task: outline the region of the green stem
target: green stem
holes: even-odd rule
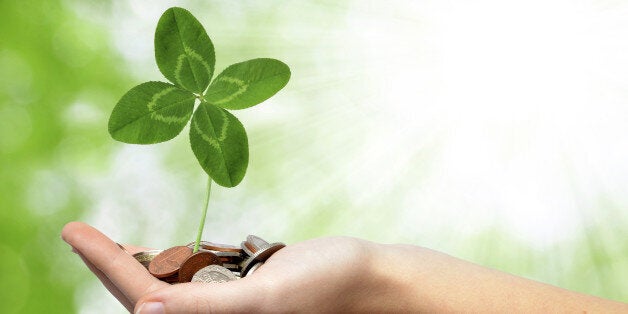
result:
[[[197,234],[197,236],[193,251],[195,253],[198,251],[204,227],[208,206],[209,201],[211,192],[211,187],[212,181],[211,177],[208,176],[207,187],[207,191],[204,205],[203,209],[203,213],[201,218],[200,223]]]

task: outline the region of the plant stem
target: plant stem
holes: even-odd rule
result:
[[[211,187],[212,181],[211,177],[208,176],[207,186],[207,190],[203,211],[198,230],[197,235],[196,241],[194,246],[193,253],[195,253],[198,251],[201,238],[204,227],[208,206],[209,201],[211,192]]]

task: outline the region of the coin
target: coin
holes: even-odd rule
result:
[[[267,260],[273,254],[279,250],[286,246],[285,244],[280,242],[276,242],[276,243],[267,244],[266,246],[262,247],[260,247],[258,251],[253,255],[251,257],[259,261],[263,262]]]
[[[206,241],[201,241],[200,246],[204,249],[217,251],[222,252],[233,252],[241,254],[242,253],[242,249],[238,247],[233,245],[223,244],[214,243]]]
[[[244,244],[251,250],[254,254],[261,247],[267,246],[269,243],[261,238],[257,236],[253,235],[248,235],[245,242],[249,245]]]
[[[254,254],[254,251],[258,250],[251,244],[246,241],[242,241],[241,243],[241,247],[245,255],[250,256]]]
[[[220,282],[231,281],[254,273],[273,254],[286,245],[280,242],[270,243],[255,235],[250,235],[241,243],[240,247],[200,240],[198,252],[193,253],[195,242],[191,242],[185,246],[176,246],[163,251],[159,250],[153,250],[136,253],[132,256],[145,266],[152,275],[162,281],[173,284],[192,281],[213,282]]]
[[[185,246],[175,246],[164,251],[158,254],[150,263],[148,269],[151,274],[155,277],[162,278],[170,276],[178,272],[181,265],[192,253],[192,249]]]
[[[258,261],[251,257],[249,257],[240,264],[240,271],[241,277],[244,277],[248,275],[250,270],[258,264],[262,262]]]
[[[200,241],[199,246],[201,248],[205,250],[208,250],[222,252],[231,252],[242,253],[242,249],[239,247],[231,245],[225,244],[215,243],[207,241]],[[187,244],[188,247],[193,248],[195,244],[195,242],[190,242],[192,243]]]
[[[216,252],[214,251],[216,255],[220,258],[223,263],[234,264],[239,264],[243,259],[242,255],[240,253],[232,252]]]
[[[201,269],[209,265],[222,265],[220,258],[215,254],[208,252],[197,252],[187,258],[181,265],[179,272],[179,282],[182,283],[186,282],[190,282],[196,272]]]
[[[133,257],[145,267],[148,268],[148,267],[150,263],[154,258],[156,256],[164,250],[148,250],[150,251],[145,251],[136,253],[132,255]]]
[[[209,265],[199,270],[192,278],[192,282],[218,283],[222,283],[237,280],[237,278],[232,272],[225,268],[221,266],[217,265]]]
[[[217,255],[221,260],[223,264],[237,264],[241,263],[243,259],[243,255],[239,252],[226,251],[206,250],[208,249],[199,248],[198,252],[209,252]]]
[[[260,262],[264,262],[273,254],[282,248],[285,247],[285,243],[276,242],[278,243],[267,244],[266,246],[260,247],[258,251],[246,259],[240,264],[241,268],[241,273],[243,277],[248,275],[250,271],[256,264]]]

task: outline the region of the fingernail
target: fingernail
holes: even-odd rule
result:
[[[165,314],[165,309],[162,303],[158,302],[147,302],[142,304],[141,304],[135,314]]]

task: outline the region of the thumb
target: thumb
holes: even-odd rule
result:
[[[243,278],[235,281],[223,283],[186,283],[169,286],[152,292],[143,296],[136,304],[134,313],[139,314],[188,313],[257,312],[263,311],[263,304],[269,294],[269,285],[263,285],[263,282],[257,281],[250,278]]]

